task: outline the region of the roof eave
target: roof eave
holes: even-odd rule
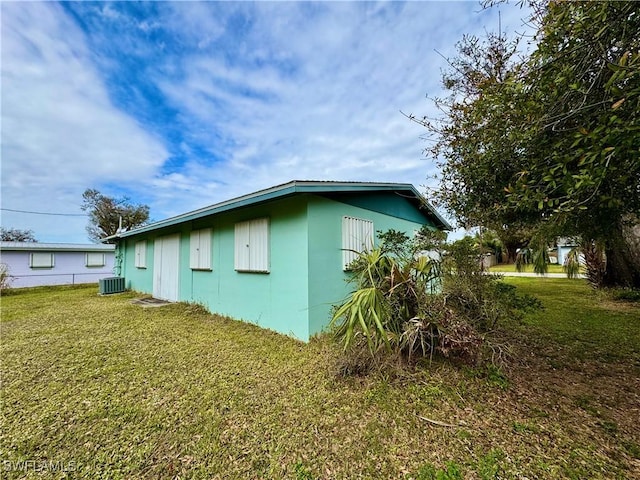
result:
[[[102,239],[102,242],[115,240],[171,226],[208,216],[292,195],[296,193],[314,193],[327,192],[330,185],[330,191],[335,192],[376,190],[381,191],[391,191],[400,189],[411,191],[421,205],[426,205],[429,211],[444,230],[451,230],[452,228],[411,184],[399,183],[351,182],[339,182],[305,181],[295,180],[290,182],[265,189],[215,204],[124,232]]]
[[[116,247],[100,244],[61,244],[42,242],[7,242],[10,243],[22,243],[20,244],[9,244],[0,245],[0,250],[5,251],[31,251],[38,250],[64,252],[100,252],[107,253],[113,251]]]

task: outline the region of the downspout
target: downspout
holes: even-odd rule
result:
[[[123,231],[122,224],[122,217],[120,214],[119,219],[119,225],[116,234],[115,242],[116,246],[114,260],[114,274],[117,276],[122,276],[122,267],[124,260],[124,248],[121,248],[121,244],[122,240],[120,240],[116,237]]]
[[[115,276],[122,276],[122,268],[124,261],[125,249],[121,245],[122,240],[118,240],[120,241],[116,241],[116,246],[114,260],[114,272]]]

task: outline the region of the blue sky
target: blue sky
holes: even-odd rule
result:
[[[512,4],[483,11],[478,2],[321,2],[140,2],[1,2],[2,209],[72,214],[77,216],[51,216],[2,211],[2,226],[33,230],[39,241],[86,242],[86,218],[80,215],[81,194],[87,187],[149,205],[153,221],[294,179],[409,182],[423,191],[434,171],[434,161],[423,156],[422,129],[399,113],[432,114],[432,108],[424,95],[441,95],[440,78],[445,56],[454,54],[454,45],[465,34],[483,35],[486,30],[497,30],[500,10],[502,29],[508,33],[522,32],[524,12]]]

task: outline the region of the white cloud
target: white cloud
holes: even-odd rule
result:
[[[364,4],[353,3],[260,3],[250,9],[234,8],[233,15],[242,15],[246,26],[230,51],[220,52],[214,48],[200,52],[194,51],[178,60],[180,76],[158,78],[157,83],[169,101],[197,126],[207,125],[205,131],[213,133],[210,148],[222,160],[209,169],[198,169],[199,178],[221,183],[225,187],[213,189],[196,199],[176,199],[182,206],[190,208],[296,178],[411,182],[418,185],[431,183],[426,177],[434,173],[435,163],[423,157],[422,129],[399,113],[433,114],[433,108],[424,96],[441,94],[440,79],[445,56],[455,54],[455,44],[465,32],[482,36],[485,31],[498,29],[498,10],[481,12],[480,4],[448,2]],[[524,16],[519,9],[504,6],[502,17],[503,26]],[[231,36],[231,26],[221,35],[220,26],[232,16],[215,16],[218,35]],[[195,13],[201,25],[214,15],[200,9]],[[227,144],[219,143],[218,136],[229,139]],[[181,19],[189,18],[191,12],[184,10]],[[206,143],[206,135],[199,138]]]
[[[5,208],[39,211],[78,212],[83,189],[105,182],[131,182],[154,174],[168,156],[161,141],[148,133],[131,117],[116,108],[110,101],[106,85],[91,63],[93,52],[88,50],[83,33],[58,6],[52,3],[2,3],[2,9],[2,203]],[[6,212],[3,216],[3,225],[21,228],[33,228],[41,240],[63,238],[79,241],[85,240],[84,229],[85,219],[68,217],[69,222],[60,222],[60,218],[32,216],[16,216]],[[70,223],[74,234],[69,233]]]
[[[433,165],[422,157],[419,136],[423,131],[401,115],[400,110],[423,111],[429,108],[424,96],[427,91],[439,91],[438,55],[434,50],[444,41],[441,37],[436,44],[425,32],[438,28],[443,21],[452,21],[469,8],[455,4],[443,15],[435,15],[438,5],[405,4],[400,12],[395,5],[372,8],[353,3],[311,5],[295,4],[259,4],[252,10],[243,12],[250,27],[238,41],[237,51],[231,52],[242,59],[232,63],[228,61],[229,51],[222,55],[215,51],[194,52],[179,59],[180,75],[155,79],[171,103],[196,125],[211,133],[211,150],[224,160],[209,170],[199,171],[199,175],[227,185],[224,192],[243,193],[296,178],[422,182]],[[217,188],[206,199],[217,200],[221,191]],[[218,135],[232,140],[226,146],[218,141]],[[197,13],[200,20],[206,15],[200,9]],[[420,13],[426,9],[434,15]],[[206,142],[206,134],[199,138]]]
[[[372,3],[349,2],[293,3],[163,2],[139,5],[144,14],[131,14],[126,3],[77,5],[77,17],[90,16],[86,33],[58,5],[46,3],[2,3],[2,167],[3,205],[41,211],[44,197],[49,211],[77,211],[82,190],[97,183],[119,185],[138,202],[149,203],[155,220],[293,179],[389,181],[424,184],[435,165],[423,157],[422,128],[403,117],[399,110],[422,115],[433,111],[424,94],[440,94],[441,54],[450,56],[463,33],[481,34],[498,26],[497,11],[480,13],[477,3],[447,2]],[[143,96],[153,89],[154,100],[175,116],[150,118],[158,135],[165,134],[165,139],[156,138],[128,112],[116,108],[109,96],[110,86],[97,70],[114,72],[113,64],[135,58],[144,74],[132,75],[126,103],[139,115],[151,101]],[[518,9],[503,7],[503,25],[511,24],[524,15]],[[55,224],[39,224],[51,236],[60,230]],[[84,220],[78,220],[73,227],[79,234],[84,239]],[[171,123],[174,139],[163,130],[163,123]]]

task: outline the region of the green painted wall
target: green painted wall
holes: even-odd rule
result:
[[[347,203],[324,196],[301,194],[260,205],[247,207],[123,239],[118,247],[124,250],[121,273],[126,279],[127,287],[141,292],[153,293],[153,273],[154,241],[156,237],[179,232],[181,236],[180,257],[179,300],[201,303],[213,312],[249,322],[307,341],[310,337],[326,328],[330,319],[332,306],[341,302],[353,288],[346,281],[349,277],[342,269],[342,217],[346,215],[373,221],[375,230],[385,231],[391,228],[411,234],[420,228],[425,219],[413,206],[391,193],[376,196],[366,201],[356,201],[350,196]],[[242,273],[234,271],[234,223],[261,217],[270,218],[270,273]],[[194,271],[189,268],[190,231],[208,227],[212,227],[212,271]],[[147,269],[136,268],[134,260],[135,242],[142,239],[147,239]]]
[[[151,293],[153,285],[152,281],[153,277],[153,240],[148,236],[141,237],[127,238],[120,242],[117,247],[118,251],[123,251],[120,275],[126,278],[126,288],[138,291]],[[147,239],[146,262],[147,267],[143,269],[135,267],[135,243],[139,240]]]
[[[350,276],[342,270],[342,216],[350,216],[373,221],[375,231],[385,231],[392,228],[410,235],[415,231],[420,229],[426,219],[410,215],[418,221],[411,221],[364,208],[351,204],[347,204],[321,196],[310,197],[308,205],[309,236],[309,331],[311,336],[320,332],[327,326],[331,316],[332,306],[341,303],[353,289],[353,285],[346,282]],[[384,210],[385,206],[378,203],[385,201],[385,195],[376,198],[377,205],[376,210]],[[391,205],[395,200],[393,193],[386,196]]]
[[[342,203],[401,219],[412,221],[421,224],[434,225],[429,216],[429,212],[425,209],[417,209],[414,202],[399,194],[392,192],[371,192],[365,195],[355,192],[336,192],[338,193],[325,194],[321,196]]]
[[[179,300],[201,303],[213,312],[253,323],[304,340],[308,340],[308,278],[306,212],[306,201],[298,197],[276,201],[265,205],[235,210],[224,214],[178,225],[152,236],[143,235],[126,239],[123,275],[127,280],[128,288],[152,294],[153,286],[153,242],[155,237],[177,232],[181,232],[179,291]],[[234,223],[267,216],[270,220],[270,273],[257,273],[235,272],[234,267]],[[212,227],[212,271],[190,270],[189,265],[190,231],[207,227]],[[147,269],[139,269],[134,266],[135,241],[147,238]]]
[[[195,300],[206,304],[212,311],[254,323],[304,340],[308,339],[307,259],[306,204],[298,199],[286,199],[261,206],[234,211],[216,217],[214,225],[213,254],[214,274],[206,278],[206,272],[193,272],[190,295]],[[234,271],[234,225],[238,222],[267,216],[270,220],[270,273],[247,273]]]

